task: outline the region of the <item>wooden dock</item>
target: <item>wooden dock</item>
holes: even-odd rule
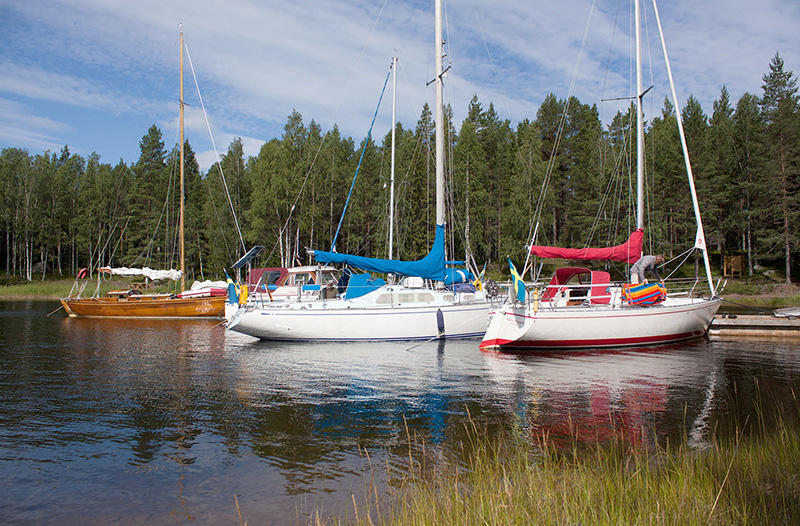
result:
[[[708,332],[709,337],[713,339],[759,338],[780,339],[796,339],[800,342],[800,318],[794,317],[780,317],[764,314],[766,315],[717,315],[713,320]]]

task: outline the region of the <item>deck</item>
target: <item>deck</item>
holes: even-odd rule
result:
[[[723,315],[716,315],[708,331],[709,337],[722,339],[733,338],[763,338],[800,339],[800,318],[794,317],[778,317],[770,315]]]

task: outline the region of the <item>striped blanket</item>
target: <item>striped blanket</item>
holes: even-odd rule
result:
[[[666,288],[660,284],[656,283],[654,284],[629,284],[623,286],[623,298],[628,304],[644,306],[653,305],[660,303],[666,299]]]

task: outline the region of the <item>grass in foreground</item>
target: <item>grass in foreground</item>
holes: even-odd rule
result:
[[[552,524],[556,525],[599,524],[800,524],[800,429],[781,421],[775,431],[745,438],[741,435],[730,443],[712,442],[709,448],[701,451],[682,446],[674,449],[631,450],[620,442],[589,447],[576,445],[567,450],[557,448],[543,440],[531,444],[517,437],[490,443],[476,428],[470,430],[472,452],[465,466],[437,466],[438,472],[432,474],[411,462],[404,473],[390,473],[394,481],[389,503],[378,498],[374,490],[368,490],[364,503],[352,512],[356,520],[315,520],[317,524],[474,525]]]

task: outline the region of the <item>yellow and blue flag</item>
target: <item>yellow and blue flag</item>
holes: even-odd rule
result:
[[[513,285],[517,300],[520,302],[525,302],[525,286],[524,282],[522,278],[517,271],[509,256],[509,265],[513,281]]]
[[[477,290],[483,290],[482,280],[483,280],[485,274],[486,264],[485,262],[483,269],[477,278],[473,281],[473,285],[475,286]]]

